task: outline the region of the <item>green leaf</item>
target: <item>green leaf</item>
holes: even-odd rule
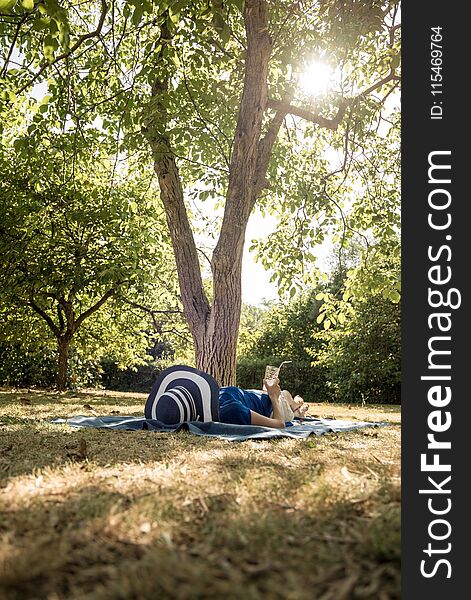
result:
[[[218,31],[220,37],[224,45],[228,43],[230,38],[230,29],[226,22],[220,31]]]
[[[54,61],[54,53],[58,46],[58,41],[49,34],[44,37],[43,44],[43,50],[45,58],[49,61]]]
[[[41,31],[49,27],[50,19],[39,18],[36,18],[32,26],[32,30],[37,31]]]
[[[398,54],[394,54],[396,55],[392,56],[390,64],[391,68],[391,69],[395,69],[399,66],[400,62],[400,55]]]
[[[143,16],[143,8],[142,6],[138,4],[135,9],[132,16],[132,20],[133,24],[137,27],[139,24]]]
[[[59,41],[62,48],[66,51],[69,49],[70,45],[70,38],[69,31],[65,28],[64,28],[60,30],[59,35]]]
[[[220,12],[214,11],[213,16],[212,22],[214,27],[219,34],[222,30],[223,30],[226,25],[224,18]]]
[[[11,12],[12,8],[13,9],[17,2],[17,0],[0,0],[0,10],[7,12]]]
[[[34,9],[34,0],[21,0],[21,4],[25,10],[27,10],[29,11]]]

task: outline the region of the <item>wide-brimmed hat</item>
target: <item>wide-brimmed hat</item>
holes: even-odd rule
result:
[[[216,381],[208,374],[188,366],[178,365],[169,368],[162,372],[154,384],[145,406],[145,418],[154,419],[169,425],[192,421],[206,422],[219,420],[219,387]]]

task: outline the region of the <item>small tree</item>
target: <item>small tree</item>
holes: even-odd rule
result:
[[[66,133],[54,134],[42,132],[35,140],[18,135],[12,144],[5,143],[0,158],[0,211],[2,215],[0,226],[0,265],[1,301],[10,311],[27,309],[34,312],[48,327],[56,342],[58,355],[57,386],[62,391],[67,383],[69,348],[73,340],[88,322],[94,323],[96,336],[100,322],[93,318],[112,297],[116,308],[122,295],[134,298],[139,287],[146,281],[164,281],[167,275],[167,286],[171,288],[171,262],[168,257],[169,246],[165,226],[156,216],[155,205],[143,181],[137,183],[129,173],[123,172],[110,182],[109,173],[110,157],[106,155],[106,145],[90,152],[89,146],[97,132],[83,133],[82,146],[78,147],[75,137]],[[162,286],[162,305],[169,292]],[[114,323],[109,323],[108,328],[112,330]]]

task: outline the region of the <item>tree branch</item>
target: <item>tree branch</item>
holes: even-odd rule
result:
[[[368,88],[363,91],[354,98],[355,99],[369,95],[372,92],[381,87],[389,82],[394,80],[399,81],[400,77],[396,76],[395,70],[391,70],[391,72],[386,76],[372,85]]]
[[[178,168],[166,129],[169,118],[164,99],[169,90],[170,68],[161,68],[165,63],[164,50],[172,43],[172,36],[164,21],[161,27],[160,41],[162,46],[156,67],[157,74],[152,87],[152,97],[144,112],[142,131],[150,146],[154,160],[154,169],[158,177],[161,199],[164,206],[176,262],[182,302],[191,332],[195,339],[202,334],[211,308],[204,290],[195,241],[185,205],[182,185]]]
[[[59,338],[61,333],[59,329],[52,319],[40,306],[36,304],[31,293],[30,299],[28,303],[31,308],[39,315],[43,318],[57,339]]]
[[[22,16],[21,20],[18,22],[15,33],[6,58],[4,64],[0,73],[0,76],[3,77],[6,75],[9,62],[13,52],[19,35],[23,24],[28,18],[28,14]]]
[[[61,307],[61,306],[58,302],[57,306],[57,310],[59,322],[59,327],[61,332],[64,330],[65,324]]]
[[[79,328],[83,321],[86,319],[99,309],[115,292],[115,288],[112,288],[106,292],[99,301],[98,301],[88,309],[81,314],[75,321],[75,332]]]
[[[151,316],[154,330],[154,332],[158,332],[161,333],[160,328],[160,324],[156,318],[156,314],[182,314],[182,311],[177,309],[163,310],[155,310],[148,307],[140,304],[134,301],[123,298],[123,301],[129,305],[142,311]]]
[[[319,125],[324,128],[332,130],[337,130],[349,106],[353,105],[358,99],[368,95],[391,81],[400,81],[400,77],[395,74],[395,70],[391,69],[390,73],[361,92],[355,97],[343,99],[339,105],[337,113],[334,118],[330,119],[324,117],[306,109],[294,106],[290,102],[275,100],[270,98],[267,102],[267,107],[283,114],[283,118],[288,114],[290,114]]]
[[[252,201],[254,205],[261,191],[269,185],[266,179],[266,174],[271,156],[273,147],[275,143],[282,124],[287,114],[288,114],[284,108],[280,108],[276,112],[270,123],[264,136],[260,141],[258,151],[257,165],[255,177],[255,189],[254,196]],[[292,95],[291,93],[283,102],[284,107],[290,106]]]
[[[320,126],[327,129],[336,130],[346,112],[348,101],[343,101],[340,105],[337,113],[334,118],[330,119],[314,113],[312,111],[291,105],[289,102],[276,100],[270,98],[267,103],[267,107],[273,109],[273,110],[283,112],[285,117],[288,113],[319,125]]]
[[[108,9],[106,1],[102,0],[102,10],[96,30],[80,36],[72,47],[67,51],[58,56],[51,61],[42,64],[40,68],[33,77],[16,92],[18,95],[24,91],[34,83],[47,68],[59,62],[72,54],[87,40],[98,36],[102,30]]]
[[[224,215],[219,237],[212,259],[213,275],[219,263],[227,262],[234,266],[242,257],[246,226],[253,206],[254,190],[263,119],[268,93],[268,67],[272,46],[268,28],[268,10],[266,0],[246,0],[244,10],[244,21],[247,44],[243,90],[236,125]]]
[[[152,315],[155,314],[182,314],[182,311],[178,309],[166,309],[168,310],[159,309],[161,310],[153,309],[133,301],[123,298],[124,302],[147,313]]]

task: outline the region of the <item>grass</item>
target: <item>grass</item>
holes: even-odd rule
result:
[[[91,391],[59,394],[38,391],[0,390],[0,598],[7,600],[79,600],[232,599],[334,600],[367,599],[384,600],[400,598],[400,515],[400,408],[311,404],[311,414],[339,418],[389,421],[393,426],[299,440],[285,439],[236,443],[190,435],[79,429],[47,423],[50,417],[99,414],[142,415],[146,395]]]

